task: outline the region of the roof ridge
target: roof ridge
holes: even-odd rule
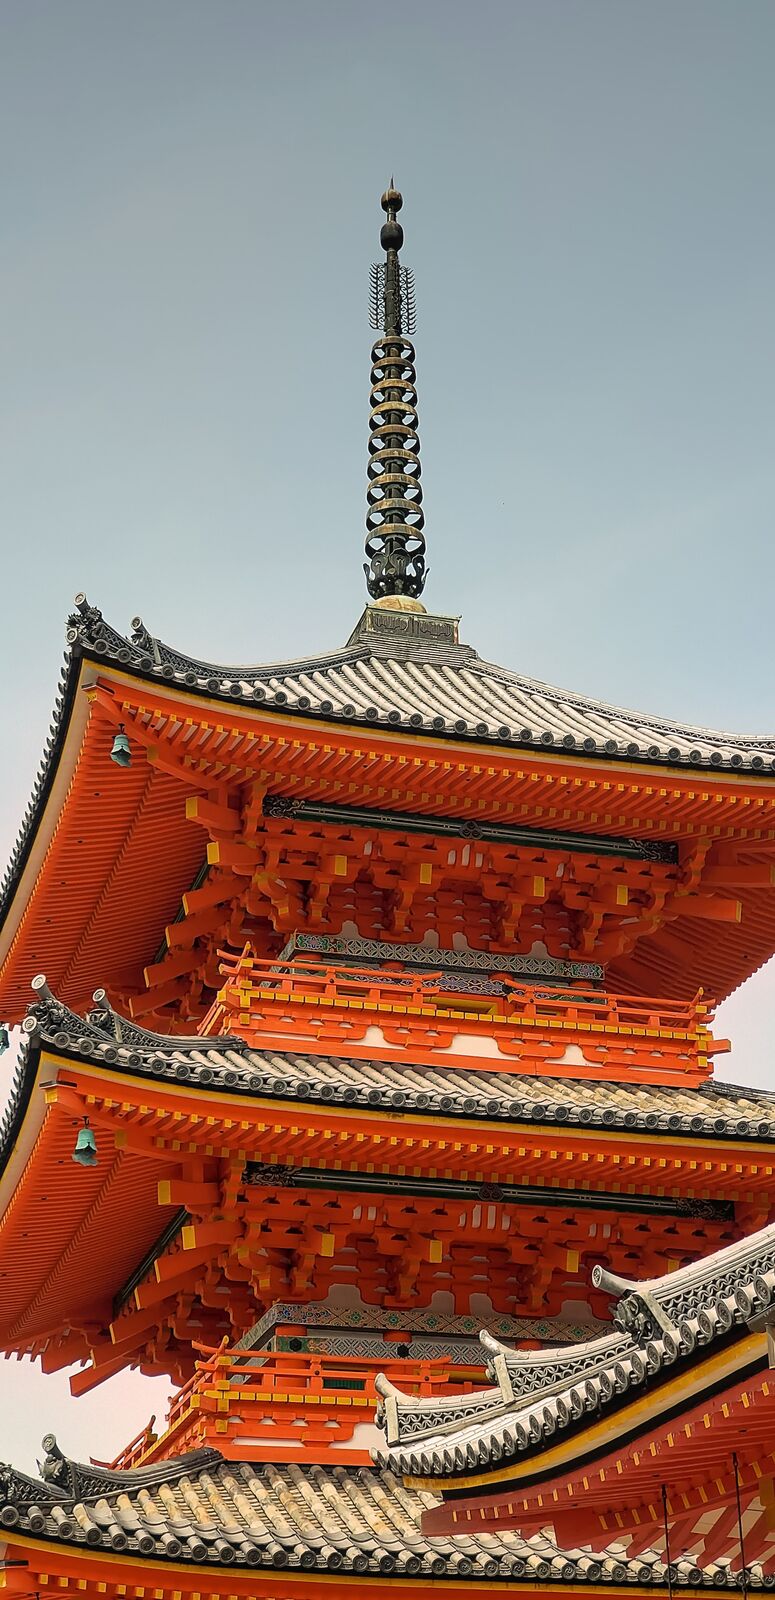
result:
[[[238,698],[244,682],[260,690],[268,679],[322,670],[373,658],[402,660],[450,666],[458,662],[479,676],[515,685],[529,695],[537,695],[556,706],[571,706],[580,711],[598,712],[614,718],[628,728],[660,732],[686,739],[689,735],[721,747],[706,758],[702,752],[621,750],[620,741],[608,740],[602,747],[602,754],[637,755],[704,765],[716,754],[724,765],[722,750],[761,752],[775,756],[775,733],[757,735],[709,728],[619,706],[555,686],[482,659],[472,646],[444,640],[399,635],[367,636],[336,651],[280,662],[246,665],[209,663],[177,651],[152,635],[139,618],[135,618],[132,636],[127,639],[106,622],[101,611],[79,594],[68,630],[69,646],[82,651],[90,646],[99,654],[114,655],[119,664],[171,678],[182,674],[182,686]],[[521,728],[517,737],[511,727],[493,727],[443,717],[433,721],[433,730],[442,733],[495,738],[502,743],[554,742],[554,736]],[[339,715],[343,721],[361,721],[363,717],[354,706],[342,707],[340,713],[326,703],[315,709],[307,696],[300,696],[291,704],[284,695],[276,701],[289,711],[322,711],[326,716]],[[563,742],[570,748],[581,747],[578,740],[568,734]],[[595,753],[601,753],[599,740],[591,740]],[[424,717],[415,726],[423,732]],[[196,683],[198,676],[207,680],[204,685]]]
[[[201,1447],[174,1458],[124,1469],[103,1466],[93,1461],[87,1464],[65,1455],[53,1434],[46,1434],[41,1443],[46,1454],[40,1469],[42,1485],[47,1489],[52,1486],[59,1500],[60,1493],[70,1502],[102,1498],[106,1493],[153,1487],[164,1482],[174,1482],[189,1473],[204,1471],[223,1462],[223,1454],[213,1447]]]

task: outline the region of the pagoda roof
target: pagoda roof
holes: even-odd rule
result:
[[[84,603],[71,620],[68,636],[72,659],[83,654],[152,682],[163,680],[208,698],[259,703],[265,708],[348,725],[378,724],[422,734],[489,741],[501,746],[555,748],[597,756],[696,768],[726,768],[775,772],[775,735],[738,734],[700,727],[617,707],[540,681],[482,659],[474,648],[458,641],[458,619],[368,606],[346,646],[338,650],[278,663],[247,665],[214,664],[191,657],[153,637],[138,619],[129,638],[107,624],[99,610]]]
[[[148,1326],[118,1328],[116,1302],[141,1271],[135,1302],[142,1314],[173,1296],[176,1265],[192,1283],[208,1272],[219,1251],[242,1236],[238,1217],[210,1241],[205,1224],[219,1193],[205,1196],[201,1242],[182,1247],[180,1207],[188,1206],[186,1183],[177,1183],[181,1150],[227,1161],[257,1193],[276,1188],[285,1211],[307,1215],[310,1190],[325,1217],[337,1194],[340,1221],[363,1192],[379,1194],[397,1212],[411,1194],[420,1229],[432,1225],[439,1206],[473,1215],[485,1199],[501,1205],[507,1231],[512,1207],[521,1206],[542,1237],[560,1234],[567,1249],[596,1250],[600,1222],[617,1219],[610,1246],[612,1265],[627,1272],[632,1251],[649,1251],[656,1271],[663,1260],[709,1249],[767,1216],[775,1155],[775,1101],[766,1093],[710,1083],[698,1089],[600,1083],[454,1067],[440,1068],[253,1046],[228,1036],[180,1038],[148,1032],[100,1004],[82,1019],[42,988],[24,1024],[25,1042],[0,1132],[0,1222],[7,1265],[1,1318],[4,1348],[45,1355],[45,1365],[95,1354],[89,1381],[111,1361],[142,1360]],[[71,1163],[75,1124],[86,1117],[92,1122],[101,1158],[92,1169]],[[92,1266],[88,1276],[69,1274],[61,1265],[76,1235]],[[213,1336],[240,1337],[250,1322],[237,1302],[223,1329],[216,1316]]]
[[[112,1010],[104,1001],[84,1019],[59,1001],[43,981],[23,1026],[32,1045],[100,1065],[114,1073],[231,1095],[387,1112],[392,1111],[481,1119],[640,1133],[775,1142],[775,1093],[707,1079],[693,1088],[608,1082],[450,1066],[428,1066],[401,1059],[391,1061],[253,1047],[235,1036],[177,1037],[146,1030]],[[0,1136],[0,1162],[29,1090],[33,1069],[23,1057],[5,1117],[5,1137]]]
[[[0,921],[13,895],[51,790],[76,700],[84,659],[152,683],[175,685],[187,693],[235,704],[260,704],[263,710],[356,727],[378,725],[419,735],[486,741],[501,747],[549,749],[595,757],[697,769],[753,771],[763,776],[775,773],[775,735],[741,735],[641,714],[555,687],[481,659],[473,647],[458,642],[457,620],[369,607],[344,649],[276,664],[230,665],[209,663],[179,651],[152,636],[138,619],[130,637],[107,624],[100,611],[80,595],[67,632],[68,648],[43,759],[0,891]]]
[[[378,1452],[380,1463],[436,1489],[453,1492],[478,1486],[553,1479],[558,1471],[584,1472],[586,1462],[612,1449],[614,1439],[650,1434],[661,1418],[669,1420],[677,1410],[767,1365],[767,1343],[763,1336],[751,1338],[751,1320],[765,1316],[775,1301],[775,1225],[770,1225],[697,1261],[657,1278],[635,1283],[596,1267],[592,1283],[617,1297],[613,1331],[581,1345],[547,1352],[514,1352],[482,1333],[494,1387],[478,1394],[422,1401],[402,1394],[383,1379],[377,1381],[384,1400],[386,1447]],[[638,1403],[646,1394],[652,1397],[648,1409]]]
[[[729,992],[773,953],[770,813],[775,803],[775,737],[736,737],[618,710],[488,664],[458,640],[456,620],[369,606],[346,647],[333,653],[275,665],[221,667],[181,654],[150,635],[140,622],[126,638],[80,595],[68,629],[68,651],[44,758],[0,892],[1,1013],[11,1021],[22,1014],[24,990],[41,960],[77,1006],[87,1001],[88,965],[96,956],[114,993],[143,992],[145,969],[203,865],[209,828],[184,810],[190,792],[252,782],[265,759],[281,801],[310,797],[309,770],[317,798],[328,802],[345,781],[363,827],[384,801],[428,814],[455,818],[464,837],[467,823],[523,812],[523,785],[538,819],[537,837],[547,834],[562,790],[563,816],[586,834],[610,786],[618,802],[609,826],[616,836],[642,832],[645,836],[711,840],[712,907],[698,866],[699,893],[671,889],[670,927],[632,925],[633,950],[614,951],[610,963],[615,982],[631,991],[695,993],[701,981],[717,998]],[[110,741],[123,714],[136,756],[129,771],[109,766]],[[682,794],[665,803],[656,770],[671,771]],[[527,754],[536,765],[526,774],[512,770]],[[336,782],[321,767],[342,757]],[[334,756],[327,747],[333,736],[342,744]],[[406,788],[407,762],[417,782]],[[736,850],[753,853],[741,867]]]
[[[511,1579],[523,1582],[668,1586],[667,1568],[658,1553],[649,1549],[630,1561],[615,1546],[595,1558],[580,1549],[563,1552],[543,1532],[526,1538],[510,1532],[428,1538],[422,1531],[421,1517],[438,1502],[432,1494],[405,1488],[393,1473],[372,1468],[228,1462],[215,1451],[200,1451],[150,1467],[117,1471],[69,1461],[49,1434],[43,1442],[48,1452],[39,1480],[0,1466],[0,1525],[9,1544],[22,1536],[31,1567],[40,1563],[34,1544],[45,1543],[50,1572],[54,1545],[157,1562],[217,1562],[222,1569],[256,1567],[277,1571],[368,1577],[411,1577],[421,1581]],[[672,1586],[726,1588],[734,1579],[725,1560],[702,1569],[687,1559],[673,1564]],[[764,1587],[762,1568],[752,1564],[748,1572],[749,1586]]]

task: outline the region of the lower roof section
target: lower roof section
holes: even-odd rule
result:
[[[650,1548],[628,1561],[616,1545],[596,1557],[579,1549],[563,1552],[542,1532],[526,1539],[514,1533],[428,1538],[421,1530],[421,1516],[437,1503],[434,1495],[405,1488],[391,1472],[365,1468],[227,1462],[216,1451],[202,1451],[147,1467],[118,1473],[68,1461],[49,1434],[41,1481],[0,1467],[0,1525],[6,1541],[6,1560],[24,1559],[27,1589],[37,1572],[68,1572],[80,1588],[93,1572],[97,1554],[110,1557],[110,1588],[121,1579],[122,1561],[143,1561],[150,1584],[165,1583],[162,1566],[174,1564],[174,1588],[217,1593],[236,1590],[240,1568],[265,1569],[277,1575],[271,1592],[277,1597],[294,1591],[293,1578],[317,1573],[365,1580],[389,1577],[435,1582],[467,1580],[467,1586],[508,1580],[529,1586],[559,1584],[668,1588],[668,1569],[657,1551]],[[687,1559],[674,1563],[669,1577],[673,1587],[719,1589],[737,1585],[729,1562],[715,1562],[703,1570]],[[747,1571],[748,1587],[762,1588],[767,1581],[761,1568],[751,1564]],[[211,1570],[195,1575],[205,1562],[225,1569],[220,1582]]]
[[[345,1048],[335,1053],[319,1050],[256,1044],[228,1035],[173,1037],[148,1031],[111,1010],[98,990],[99,1006],[84,1019],[51,995],[43,979],[35,979],[36,999],[23,1025],[34,1056],[42,1047],[68,1058],[76,1058],[129,1078],[185,1086],[215,1094],[365,1110],[376,1113],[425,1114],[454,1118],[621,1131],[627,1134],[668,1135],[775,1142],[775,1094],[709,1079],[693,1086],[647,1084],[626,1080],[597,1082],[573,1075],[572,1065],[556,1071],[512,1072],[440,1061],[435,1066],[412,1061],[410,1049],[394,1061],[349,1057]]]
[[[368,1303],[428,1304],[439,1289],[451,1293],[461,1314],[477,1289],[482,1253],[490,1261],[493,1310],[557,1316],[576,1285],[586,1300],[586,1260],[602,1239],[609,1269],[628,1273],[635,1259],[653,1273],[719,1247],[769,1219],[775,1156],[775,1119],[771,1097],[720,1085],[689,1091],[424,1067],[254,1048],[231,1038],[174,1039],[147,1033],[102,1006],[84,1020],[42,989],[25,1025],[28,1042],[0,1141],[0,1237],[5,1269],[0,1320],[1,1348],[41,1356],[48,1371],[83,1358],[96,1381],[129,1361],[172,1373],[179,1384],[191,1374],[191,1337],[212,1344],[239,1339],[274,1300],[324,1298],[335,1282],[358,1282]],[[70,1159],[82,1119],[91,1123],[97,1159],[85,1166]],[[72,1271],[72,1261],[89,1257],[90,1274]]]

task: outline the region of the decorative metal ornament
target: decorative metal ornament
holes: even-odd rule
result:
[[[130,743],[125,731],[123,722],[119,727],[113,741],[110,753],[110,760],[122,767],[128,767],[131,763],[132,756]]]
[[[376,600],[400,595],[417,601],[424,587],[426,573],[414,348],[407,335],[414,332],[416,320],[412,273],[398,262],[404,232],[396,217],[404,201],[392,183],[380,201],[386,216],[379,239],[386,254],[385,261],[371,268],[371,325],[383,331],[372,350],[367,529],[365,573],[369,595]]]
[[[72,1160],[79,1165],[91,1167],[98,1165],[98,1158],[95,1137],[87,1117],[84,1117],[84,1125],[79,1128],[73,1153]]]
[[[479,819],[475,821],[447,816],[430,816],[424,813],[401,812],[323,803],[275,794],[266,794],[262,804],[263,816],[273,818],[303,818],[336,826],[357,826],[406,833],[415,833],[524,846],[549,850],[553,849],[589,855],[593,854],[678,865],[678,848],[674,843],[639,838],[577,833],[561,830],[533,829]]]
[[[0,1022],[0,1054],[6,1053],[10,1045],[10,1036],[8,1028],[6,1024]]]

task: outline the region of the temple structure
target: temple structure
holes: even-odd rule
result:
[[[112,1463],[76,1463],[47,1435],[39,1479],[0,1469],[1,1588],[24,1597],[61,1589],[144,1600],[306,1595],[399,1583],[445,1595],[474,1587],[724,1588],[740,1581],[731,1542],[665,1543],[659,1471],[637,1479],[645,1510],[633,1534],[631,1415],[640,1404],[658,1454],[678,1412],[719,1393],[728,1412],[712,1470],[745,1497],[761,1460],[742,1446],[742,1382],[767,1398],[766,1335],[756,1321],[771,1301],[775,1100],[716,1081],[712,1008],[775,952],[775,738],[740,737],[640,715],[560,691],[483,660],[459,635],[459,618],[428,613],[415,373],[413,283],[402,262],[401,196],[391,187],[383,198],[382,261],[374,270],[365,610],[342,648],[277,665],[228,667],[192,659],[158,640],[139,618],[125,637],[78,596],[51,734],[0,902],[0,1016],[25,1038],[0,1139],[0,1349],[71,1375],[76,1397],[129,1365],[178,1385],[168,1418],[125,1445]],[[709,1427],[692,1413],[681,1424],[680,1471]],[[770,1587],[769,1546],[762,1545],[744,1581]],[[588,1494],[589,1459],[604,1452],[607,1477]],[[613,1312],[610,1291],[644,1276]]]

